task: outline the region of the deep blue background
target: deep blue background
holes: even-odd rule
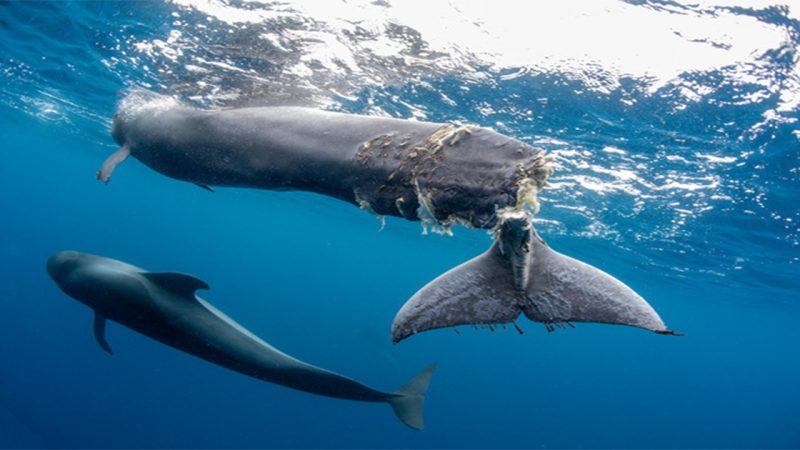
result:
[[[527,333],[443,330],[416,336],[393,347],[388,332],[396,310],[421,286],[448,269],[485,250],[491,242],[485,232],[458,228],[454,237],[420,236],[420,225],[389,218],[382,232],[377,218],[340,202],[305,193],[279,193],[224,189],[213,193],[160,176],[132,159],[121,165],[108,186],[94,180],[94,172],[114,148],[105,123],[49,120],[28,110],[6,106],[0,110],[0,349],[0,447],[796,447],[800,445],[800,382],[798,284],[788,263],[798,252],[789,242],[772,240],[769,225],[737,220],[742,205],[692,221],[678,242],[691,251],[677,255],[654,244],[625,245],[595,236],[542,232],[552,247],[616,275],[648,299],[670,326],[687,335],[681,338],[661,336],[633,328],[580,324],[577,329],[548,334],[541,325],[521,321]],[[43,270],[48,255],[67,248],[114,257],[156,271],[179,271],[195,274],[213,287],[200,295],[266,341],[305,361],[346,374],[382,390],[397,389],[432,360],[440,363],[426,400],[426,431],[418,433],[404,427],[386,406],[322,398],[256,381],[180,353],[111,323],[106,335],[116,355],[109,357],[93,341],[90,310],[61,293]],[[92,83],[62,83],[60,93],[101,117],[111,117],[119,91],[130,84],[99,75]],[[25,27],[67,33],[68,27],[35,23],[53,20],[42,5],[16,4],[6,18],[4,40]],[[652,140],[634,123],[582,141],[589,149],[613,144],[620,134],[632,137],[629,147],[647,156]],[[764,146],[775,166],[796,164],[797,149],[789,130],[778,130]],[[768,170],[760,175],[789,213],[796,213],[796,185]],[[709,255],[740,251],[747,257],[745,275],[709,265]],[[114,29],[114,16],[148,30],[145,10],[136,21],[106,5],[98,14]],[[658,228],[658,215],[642,225],[641,218],[615,224],[618,229]],[[571,114],[554,111],[550,125],[569,130]],[[762,242],[736,238],[762,224],[767,231]],[[689,158],[697,149],[690,143],[672,149]],[[678,276],[663,268],[675,262],[689,271]],[[5,71],[9,91],[22,74]],[[594,103],[596,113],[625,114]],[[42,86],[49,80],[43,70],[33,70]],[[551,205],[559,201],[558,190],[545,194]],[[87,100],[84,86],[101,91]],[[522,136],[534,131],[520,126],[512,132]],[[37,51],[17,48],[15,58]],[[525,89],[528,80],[504,89]],[[724,273],[714,278],[699,268]],[[691,132],[698,136],[705,132],[699,124]],[[491,99],[492,91],[471,93]],[[720,230],[726,238],[715,240],[713,231]]]

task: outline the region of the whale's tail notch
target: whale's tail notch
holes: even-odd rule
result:
[[[387,400],[400,420],[409,427],[420,431],[424,429],[424,407],[425,395],[437,365],[434,363],[427,367]]]
[[[518,331],[515,319],[522,313],[531,320],[544,323],[549,332],[572,322],[593,322],[625,325],[643,328],[661,334],[679,334],[667,329],[657,312],[639,295],[619,280],[592,266],[554,251],[537,235],[527,215],[515,214],[501,219],[495,242],[487,252],[450,270],[419,290],[398,312],[392,325],[392,338],[395,343],[422,331],[459,325],[486,325],[493,330],[497,325],[514,324]]]

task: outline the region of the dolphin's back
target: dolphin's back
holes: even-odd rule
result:
[[[161,279],[149,290],[169,329],[169,332],[149,332],[149,336],[159,335],[161,342],[213,363],[261,380],[325,396],[355,400],[379,402],[385,401],[393,395],[375,390],[354,380],[296,359],[280,351],[264,341],[204,300],[194,295],[190,296]]]

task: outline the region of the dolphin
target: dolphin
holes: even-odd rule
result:
[[[423,228],[446,233],[456,224],[491,230],[496,240],[487,253],[439,277],[419,291],[402,307],[393,324],[394,342],[423,330],[463,324],[504,325],[523,312],[528,318],[545,323],[548,330],[581,321],[630,325],[657,332],[671,333],[651,306],[622,282],[596,268],[551,250],[533,229],[532,216],[539,208],[537,197],[552,171],[546,152],[487,128],[347,114],[295,107],[258,107],[202,111],[157,94],[135,92],[122,101],[112,123],[112,136],[121,148],[106,159],[96,177],[107,183],[116,167],[130,155],[164,175],[196,184],[211,191],[210,185],[279,190],[305,190],[340,199],[382,216],[387,215],[423,222]]]
[[[162,343],[210,362],[260,380],[319,395],[350,400],[388,403],[402,422],[413,429],[422,430],[424,398],[436,365],[430,365],[397,392],[381,392],[339,374],[308,364],[278,350],[250,332],[195,294],[198,289],[210,289],[206,283],[190,275],[179,273],[149,272],[124,262],[100,256],[72,251],[62,251],[51,256],[47,262],[47,271],[63,292],[94,310],[94,335],[101,348],[111,355],[112,351],[105,337],[106,320],[112,320]]]

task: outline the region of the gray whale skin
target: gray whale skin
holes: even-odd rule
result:
[[[446,231],[455,224],[494,230],[495,242],[486,253],[442,275],[417,292],[400,310],[391,326],[394,343],[421,331],[467,324],[489,326],[512,324],[522,332],[515,320],[522,313],[531,320],[544,323],[549,331],[582,321],[634,326],[664,334],[674,334],[645,300],[620,281],[602,271],[550,249],[533,229],[532,215],[538,208],[536,197],[551,171],[544,151],[485,128],[336,113],[296,107],[261,107],[210,111],[195,109],[160,97],[147,101],[131,97],[123,101],[113,121],[112,136],[122,148],[107,159],[96,176],[107,183],[115,167],[130,155],[162,174],[202,186],[230,186],[277,190],[305,190],[337,198],[380,215],[398,216]]]
[[[111,355],[111,349],[105,338],[105,320],[112,320],[157,341],[215,364],[260,380],[319,395],[356,401],[389,403],[400,420],[411,428],[423,430],[423,400],[436,365],[430,365],[399,391],[392,393],[378,391],[349,378],[298,360],[278,350],[251,333],[195,294],[197,289],[209,289],[205,282],[187,274],[149,272],[121,261],[94,255],[72,251],[62,251],[51,256],[47,262],[47,271],[62,290],[94,311],[94,334],[100,346]]]

